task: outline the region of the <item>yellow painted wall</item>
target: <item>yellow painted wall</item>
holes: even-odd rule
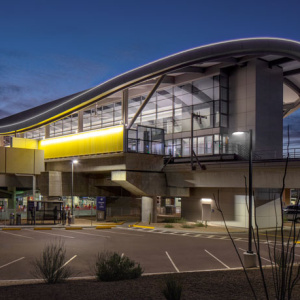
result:
[[[45,159],[64,157],[68,157],[86,155],[100,154],[107,153],[119,152],[123,151],[123,126],[119,126],[92,131],[86,132],[65,136],[43,140],[39,142],[39,149],[44,151]]]
[[[17,148],[34,149],[38,149],[38,141],[34,139],[30,139],[22,138],[13,137],[12,146],[12,147]]]

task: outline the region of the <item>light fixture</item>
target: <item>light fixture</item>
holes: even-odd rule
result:
[[[203,198],[202,197],[201,202],[205,204],[209,204],[212,203],[212,199],[210,198]]]
[[[244,132],[236,131],[238,132],[233,132],[232,135],[238,135],[236,136],[240,135],[244,135],[246,133]]]
[[[123,126],[116,126],[118,127],[113,127],[108,129],[104,129],[88,132],[75,134],[67,136],[55,138],[44,140],[41,141],[41,146],[44,146],[58,143],[62,143],[76,140],[80,140],[89,138],[94,137],[105,136],[110,135],[114,133],[118,133],[123,131]]]

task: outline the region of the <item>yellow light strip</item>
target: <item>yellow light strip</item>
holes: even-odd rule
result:
[[[115,127],[107,129],[102,129],[97,131],[93,131],[89,132],[76,134],[67,136],[54,138],[43,140],[40,142],[41,146],[44,146],[58,143],[62,143],[71,141],[80,140],[93,137],[105,136],[124,131],[123,130],[123,126],[117,126],[119,127]]]

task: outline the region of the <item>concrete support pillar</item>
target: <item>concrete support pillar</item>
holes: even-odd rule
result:
[[[16,212],[16,187],[8,187],[8,191],[12,192],[11,193],[11,197],[8,201],[8,209],[13,209],[15,214]]]
[[[34,174],[32,180],[33,178],[33,201],[37,200],[36,199],[36,177]]]
[[[290,189],[285,189],[283,195],[282,202],[283,200],[283,206],[286,206],[291,204],[290,201],[291,196],[291,192]]]
[[[141,209],[142,207],[141,218],[141,222],[146,223],[152,222],[151,223],[157,222],[156,202],[156,197],[149,197],[143,196],[142,199],[142,204]]]
[[[48,138],[50,138],[50,125],[46,125],[45,128],[45,136],[46,140]]]
[[[83,132],[83,112],[82,110],[78,112],[78,133],[81,132]]]

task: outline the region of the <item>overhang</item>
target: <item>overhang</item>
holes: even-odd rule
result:
[[[163,74],[169,75],[166,80],[172,81],[172,77],[179,73],[190,72],[204,72],[207,68],[228,65],[236,65],[241,64],[253,58],[259,58],[268,62],[270,68],[278,66],[283,69],[284,80],[283,84],[284,94],[283,102],[284,106],[283,116],[287,116],[298,108],[300,104],[300,43],[292,40],[273,38],[250,38],[222,42],[198,47],[177,53],[155,61],[122,74],[90,89],[62,98],[47,103],[5,118],[0,120],[0,134],[6,134],[20,132],[48,124],[103,99],[121,90],[155,78]]]

